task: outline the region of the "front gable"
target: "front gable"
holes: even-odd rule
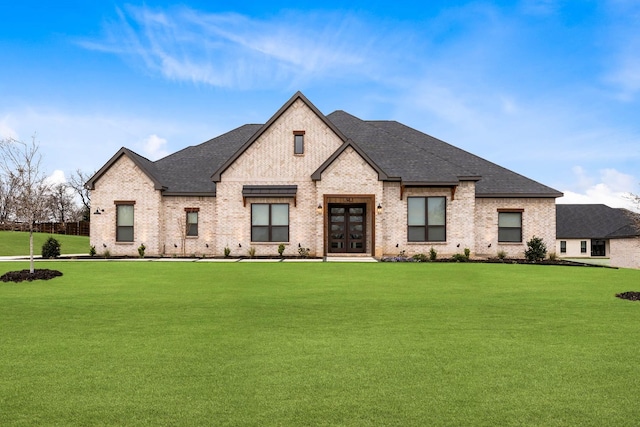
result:
[[[122,159],[126,159],[130,162],[126,162],[132,170],[137,170],[144,174],[146,178],[152,182],[155,190],[164,190],[165,188],[162,184],[154,171],[153,172],[154,167],[153,163],[147,159],[124,147],[122,147],[107,163],[90,178],[85,185],[88,190],[95,190],[96,183],[101,179],[115,166],[122,163]],[[115,177],[120,176],[116,172]]]
[[[282,181],[302,181],[309,180],[310,175],[346,141],[344,135],[314,106],[299,91],[227,161],[213,174],[212,180],[218,182],[224,180],[238,181],[257,180]],[[302,135],[304,142],[304,153],[296,153],[294,149],[294,139],[296,135]]]

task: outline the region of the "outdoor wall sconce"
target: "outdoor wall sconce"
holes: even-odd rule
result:
[[[108,246],[104,243],[103,242],[103,247],[105,248]]]
[[[206,248],[209,248],[209,244],[207,243],[205,243]]]
[[[177,244],[174,243],[174,248],[177,248],[178,247]]]
[[[94,213],[94,215],[100,215],[102,211],[103,213],[104,211],[104,209],[100,209],[98,207]]]
[[[322,213],[323,209],[323,208],[321,204],[318,204],[317,209],[317,213],[320,214]]]
[[[490,248],[492,245],[490,242],[488,246]]]
[[[377,213],[380,214],[381,214],[383,210],[381,204],[379,203],[377,207]]]
[[[241,243],[239,243],[238,246],[240,249],[242,247]]]

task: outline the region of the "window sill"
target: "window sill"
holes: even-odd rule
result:
[[[423,242],[406,242],[406,244],[411,245],[447,245],[448,243],[449,242],[436,241],[430,242],[432,241],[427,241]]]
[[[523,242],[498,242],[498,245],[509,245],[513,246],[518,245],[522,245],[525,243]]]
[[[134,245],[134,242],[115,242],[116,245]]]
[[[199,238],[199,236],[186,236],[186,239],[189,240],[194,240]]]
[[[283,245],[288,246],[291,244],[288,242],[281,242],[275,241],[277,242],[250,242],[250,245],[254,245],[258,246],[263,245],[274,245],[285,244]]]

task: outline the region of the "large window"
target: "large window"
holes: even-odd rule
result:
[[[289,204],[251,204],[251,242],[289,242]]]
[[[117,210],[116,213],[116,242],[134,242],[134,203],[120,203],[116,205]]]
[[[198,237],[198,214],[199,208],[186,208],[186,236],[193,237]]]
[[[498,242],[522,242],[522,212],[498,212]]]
[[[407,234],[409,242],[425,242],[429,241],[434,242],[446,241],[446,197],[410,197],[407,199],[408,209],[408,230]]]

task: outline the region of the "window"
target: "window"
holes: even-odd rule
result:
[[[587,253],[587,241],[581,241],[581,253]]]
[[[408,228],[407,237],[409,242],[422,242],[431,241],[435,242],[442,241],[446,241],[446,197],[410,197],[407,199],[408,213]]]
[[[304,154],[304,136],[305,132],[303,131],[294,131],[294,154],[300,155]]]
[[[505,211],[498,213],[498,242],[522,242],[522,212]]]
[[[117,203],[116,206],[116,242],[134,242],[134,205],[132,201],[131,203]]]
[[[289,242],[289,204],[251,204],[251,242]]]
[[[560,252],[562,253],[566,253],[566,241],[560,241]]]
[[[199,208],[186,208],[186,236],[194,237],[198,237],[198,214]]]

